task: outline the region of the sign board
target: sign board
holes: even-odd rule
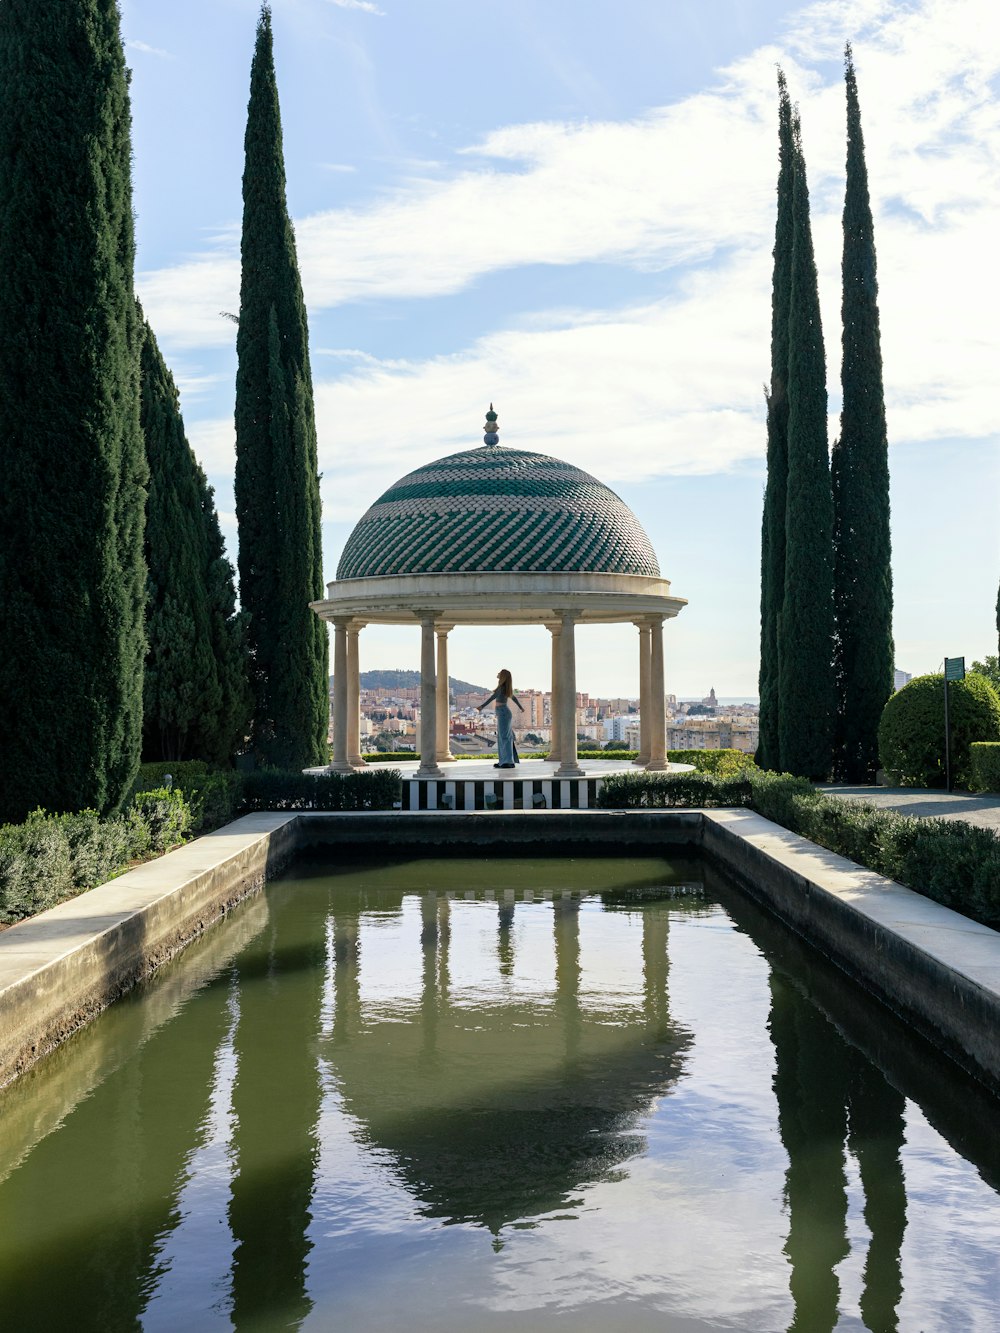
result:
[[[954,681],[963,680],[965,676],[965,661],[964,657],[959,657],[955,658],[945,658],[944,663],[944,673],[946,681]]]

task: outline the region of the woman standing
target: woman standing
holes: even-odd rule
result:
[[[514,768],[519,761],[514,737],[511,711],[509,705],[510,700],[517,704],[520,711],[524,711],[519,699],[513,693],[512,678],[509,670],[504,669],[498,672],[498,684],[493,693],[476,709],[481,712],[490,702],[495,702],[497,727],[498,761],[493,767],[504,769]]]

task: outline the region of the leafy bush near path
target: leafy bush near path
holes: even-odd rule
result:
[[[969,788],[974,791],[1000,792],[1000,742],[975,742],[970,745],[970,775]]]
[[[879,724],[878,739],[880,763],[892,782],[907,786],[942,786],[945,781],[944,739],[944,676],[939,673],[914,678],[887,701]],[[949,707],[952,742],[952,761],[954,780],[959,786],[968,786],[973,779],[969,746],[975,742],[1000,741],[1000,697],[985,677],[970,673],[963,680],[949,683]]]
[[[859,801],[824,795],[803,778],[758,771],[744,780],[717,779],[707,775],[633,774],[611,776],[604,784],[596,802],[604,808],[706,807],[745,804],[761,815],[818,844],[991,927],[1000,929],[1000,840],[992,831],[958,821],[912,818]]]

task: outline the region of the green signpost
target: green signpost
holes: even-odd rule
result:
[[[944,706],[946,790],[951,793],[952,787],[951,764],[951,743],[949,697],[949,682],[963,680],[965,676],[965,657],[945,658],[944,660]]]

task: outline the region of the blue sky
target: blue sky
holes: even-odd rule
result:
[[[994,256],[1000,187],[1000,29],[988,0],[821,0],[808,6],[765,0],[532,0],[274,0],[273,15],[288,184],[309,313],[324,503],[325,570],[330,579],[351,526],[390,482],[419,464],[480,442],[484,408],[495,401],[503,443],[552,453],[587,469],[617,490],[646,526],[674,592],[691,603],[667,629],[667,689],[683,696],[756,694],[759,632],[759,537],[765,442],[762,384],[768,373],[770,274],[776,166],[775,63],[783,64],[802,116],[827,350],[832,440],[839,408],[839,270],[844,148],[843,41],[854,41],[876,225],[890,443],[897,665],[914,673],[936,669],[943,656],[996,653],[1000,405],[995,394],[1000,273]],[[238,309],[242,144],[257,0],[122,0],[123,28],[132,74],[139,294],[180,387],[189,437],[215,488],[232,557],[237,549],[232,494],[235,327],[218,312]],[[549,638],[541,629],[473,631],[452,632],[452,673],[485,683],[505,664],[523,686],[548,686]],[[634,629],[586,628],[578,634],[578,680],[594,694],[638,693]],[[418,665],[419,631],[369,627],[362,638],[362,668]]]

